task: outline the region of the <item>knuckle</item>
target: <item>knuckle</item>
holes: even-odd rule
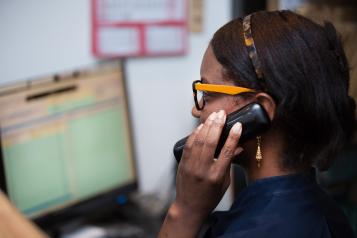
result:
[[[230,139],[235,141],[241,136],[239,134],[235,133],[230,133],[229,136]]]
[[[224,126],[225,125],[219,122],[215,122],[213,126],[213,128],[215,131],[216,132],[220,132]]]
[[[184,176],[188,176],[193,173],[193,172],[190,166],[187,166],[183,167],[182,171]]]
[[[224,125],[222,120],[216,120],[213,122],[213,126],[219,128],[223,127],[223,125]]]
[[[190,168],[192,167],[185,165],[187,166],[182,166],[180,169],[181,175],[184,177],[192,176],[194,173],[194,171]]]
[[[192,148],[192,144],[190,143],[186,143],[184,147],[184,151],[189,152],[191,152]]]
[[[226,145],[225,149],[223,151],[223,156],[227,158],[229,158],[233,156],[234,154],[234,149],[232,145]]]
[[[211,185],[211,186],[215,186],[219,184],[220,184],[219,176],[216,174],[211,174],[207,179],[207,183]]]
[[[211,118],[207,118],[207,120],[205,122],[206,125],[211,126],[214,122],[215,121]]]
[[[201,172],[199,172],[195,171],[194,173],[193,171],[192,177],[193,177],[195,181],[200,183],[204,181],[205,179],[205,175]]]
[[[220,171],[216,168],[212,168],[209,173],[209,175],[207,179],[208,181],[211,185],[215,185],[219,184],[220,180]]]
[[[209,138],[211,139],[208,139],[206,143],[207,147],[216,147],[216,143],[217,144],[215,140],[213,138]]]
[[[201,138],[195,138],[194,142],[194,146],[197,147],[202,147],[204,144],[204,140]]]

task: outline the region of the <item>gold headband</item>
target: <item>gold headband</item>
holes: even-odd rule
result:
[[[263,79],[263,74],[260,61],[259,61],[256,48],[254,42],[252,35],[251,26],[251,17],[252,15],[251,14],[244,17],[243,22],[243,31],[244,41],[246,46],[248,50],[248,53],[256,73],[258,79]]]

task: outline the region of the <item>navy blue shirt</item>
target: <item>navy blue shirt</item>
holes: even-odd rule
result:
[[[213,223],[204,237],[237,238],[308,238],[312,237],[325,238],[339,237],[344,238],[350,238],[354,237],[352,230],[345,216],[332,199],[320,188],[316,182],[314,170],[308,172],[299,174],[273,177],[258,180],[251,184],[241,192],[229,211],[221,212],[217,212],[213,214]]]

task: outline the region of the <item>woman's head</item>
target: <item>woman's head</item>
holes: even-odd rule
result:
[[[344,52],[339,38],[332,24],[326,22],[323,27],[307,19],[290,11],[277,11],[275,12],[255,12],[251,18],[251,29],[263,75],[263,80],[258,79],[252,62],[248,55],[247,47],[244,42],[243,33],[242,19],[236,19],[226,24],[216,32],[204,57],[214,54],[212,61],[216,60],[221,67],[217,66],[208,69],[217,74],[216,79],[222,82],[210,82],[208,83],[229,84],[251,88],[265,93],[271,97],[275,104],[272,129],[280,133],[283,139],[283,163],[285,167],[293,169],[309,164],[315,164],[322,169],[326,168],[333,157],[352,133],[354,122],[354,101],[348,96],[349,78],[349,70]],[[225,108],[233,108],[234,100],[227,97]],[[211,64],[203,63],[203,72],[208,72],[204,68]],[[238,101],[246,100],[246,97],[236,97]]]

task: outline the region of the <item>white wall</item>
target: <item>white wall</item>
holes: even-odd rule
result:
[[[191,82],[199,77],[199,70],[202,56],[213,33],[223,24],[229,20],[231,11],[230,0],[204,0],[204,29],[202,33],[189,34],[189,53],[185,56],[178,57],[144,58],[128,59],[126,66],[127,80],[134,132],[140,188],[144,191],[153,191],[158,190],[171,179],[174,163],[172,152],[172,147],[176,140],[186,135],[194,128],[195,121],[189,113],[193,104],[191,89]],[[75,69],[95,63],[96,59],[91,56],[90,47],[90,0],[54,0],[50,1],[42,0],[0,0],[0,85],[11,82]]]

